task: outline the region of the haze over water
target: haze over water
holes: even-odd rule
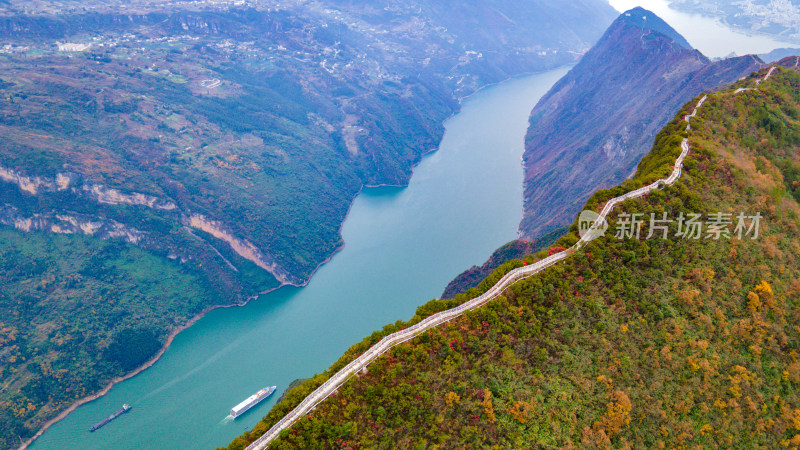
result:
[[[211,448],[224,445],[260,420],[291,381],[323,371],[353,344],[384,324],[411,317],[417,306],[438,295],[455,275],[472,265],[482,263],[495,248],[515,238],[522,207],[522,170],[520,163],[528,115],[535,103],[568,69],[561,69],[509,81],[482,91],[464,102],[462,111],[446,123],[447,132],[438,151],[426,157],[415,170],[408,188],[367,188],[355,201],[342,232],[347,247],[320,269],[306,288],[282,288],[243,307],[214,311],[179,335],[161,360],[141,374],[114,387],[109,394],[82,407],[46,432],[31,448],[38,449],[66,449]],[[612,0],[612,6],[625,10],[639,3],[660,15],[708,57],[768,51],[786,44],[733,32],[716,20],[669,11],[664,1],[635,2],[626,0]],[[231,407],[266,385],[278,385],[277,394],[234,421],[224,419]],[[132,405],[134,410],[94,433],[88,433],[88,427],[119,408],[124,402]]]
[[[738,55],[767,53],[777,48],[785,48],[798,47],[797,44],[781,41],[765,35],[749,35],[730,28],[717,19],[695,14],[684,13],[670,8],[668,0],[609,0],[610,5],[621,12],[640,6],[656,14],[669,24],[689,42],[694,47],[710,58],[723,58],[734,52]]]

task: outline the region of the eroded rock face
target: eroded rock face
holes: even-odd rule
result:
[[[682,105],[706,89],[741,78],[760,68],[763,62],[753,55],[712,62],[698,51],[690,48],[682,37],[654,14],[639,8],[621,14],[592,49],[584,55],[581,61],[541,99],[531,114],[531,124],[527,134],[524,158],[525,176],[524,215],[520,228],[521,237],[531,239],[564,225],[571,224],[590,195],[598,189],[614,186],[633,174],[640,159],[651,148],[656,134],[674,115]]]
[[[294,277],[274,261],[272,257],[259,249],[249,241],[235,236],[224,223],[217,221],[211,220],[204,216],[199,214],[192,214],[188,220],[188,225],[211,235],[227,244],[240,256],[254,263],[259,267],[269,272],[278,279],[281,283],[298,285],[301,282]]]
[[[142,206],[164,212],[175,212],[175,219],[185,223],[189,226],[207,233],[227,244],[234,252],[272,274],[280,283],[297,285],[303,283],[276,263],[270,255],[256,246],[245,238],[237,237],[230,227],[222,221],[214,220],[200,214],[179,211],[177,205],[170,200],[137,192],[126,192],[96,184],[85,184],[79,175],[59,173],[54,177],[34,176],[0,166],[0,181],[12,185],[29,196],[39,196],[57,192],[66,192],[82,200],[107,205],[123,205]],[[0,223],[27,232],[40,231],[67,234],[79,234],[97,237],[103,239],[119,238],[133,244],[142,244],[147,232],[99,215],[83,214],[50,209],[26,213],[9,204],[0,204]]]
[[[30,194],[35,195],[42,191],[49,192],[68,190],[75,177],[75,174],[58,174],[54,179],[38,176],[27,176],[18,171],[8,168],[0,166],[0,180],[17,186],[21,190]]]
[[[156,197],[140,193],[123,193],[115,189],[105,188],[100,185],[86,185],[82,188],[89,196],[98,202],[117,205],[121,204],[136,205],[140,205],[155,209],[167,210],[167,211],[176,209],[177,207],[173,202]]]
[[[27,194],[34,195],[51,192],[58,192],[70,190],[77,195],[83,195],[96,202],[114,205],[126,204],[146,206],[150,208],[169,211],[178,208],[172,201],[141,193],[135,192],[126,193],[114,188],[108,188],[102,185],[81,183],[81,193],[76,188],[76,184],[82,181],[79,175],[72,173],[58,173],[53,177],[49,177],[37,175],[30,175],[0,165],[0,181],[14,185]]]
[[[0,131],[9,141],[0,150],[0,165],[29,174],[26,179],[9,172],[4,175],[28,194],[72,192],[94,204],[117,206],[127,217],[114,219],[150,233],[149,226],[180,227],[196,213],[218,224],[239,242],[249,242],[263,256],[237,248],[260,267],[292,275],[279,278],[306,281],[317,267],[342,245],[339,229],[353,198],[364,185],[405,185],[415,164],[441,141],[444,121],[458,109],[458,100],[487,85],[515,76],[570,63],[597,39],[616,14],[604,0],[565,2],[499,0],[490,2],[468,0],[455,6],[437,1],[405,2],[394,0],[344,2],[266,1],[239,6],[211,1],[163,4],[144,1],[86,3],[56,6],[12,0],[0,6],[0,37],[11,43],[0,50],[17,63],[13,72],[4,73],[0,88],[9,101],[0,105]],[[80,174],[81,180],[57,179],[55,174],[70,171]],[[139,219],[128,206],[150,208]],[[43,51],[41,59],[19,56],[32,50]],[[27,215],[49,213],[46,209],[23,211]],[[47,180],[30,178],[36,174],[47,174]],[[0,202],[23,206],[0,196]]]
[[[93,217],[84,217],[76,215],[56,214],[36,214],[28,216],[22,214],[11,205],[0,205],[0,224],[13,227],[21,231],[30,232],[49,232],[63,234],[78,234],[97,237],[103,239],[121,239],[132,244],[139,244],[145,236],[143,232],[112,220]]]

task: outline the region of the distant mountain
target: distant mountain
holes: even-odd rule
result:
[[[584,55],[580,62],[541,99],[532,112],[524,156],[525,176],[524,215],[520,228],[522,238],[533,238],[571,222],[592,192],[598,189],[615,185],[633,174],[639,160],[651,146],[656,134],[682,105],[705,89],[737,80],[762,66],[763,62],[756,56],[745,56],[713,62],[689,45],[677,32],[651,12],[641,8],[635,8],[620,15],[596,45]]]
[[[777,64],[783,67],[800,71],[800,53],[792,56],[788,56],[778,61]]]
[[[780,49],[775,49],[768,53],[758,55],[762,60],[768,63],[775,62],[783,59],[787,57],[800,54],[800,48],[778,48]]]
[[[679,10],[717,18],[730,27],[745,33],[756,33],[764,35],[769,35],[780,40],[800,43],[800,3],[796,0],[758,0],[736,1],[702,0],[669,0],[670,7]]]
[[[353,199],[364,185],[406,185],[416,162],[438,145],[444,131],[443,122],[459,109],[459,99],[482,87],[517,75],[570,64],[599,37],[616,14],[605,0],[583,0],[555,3],[544,0],[418,0],[321,0],[174,1],[170,0],[68,0],[56,2],[0,1],[0,189],[0,386],[0,449],[16,446],[75,400],[97,392],[111,380],[144,364],[183,325],[213,305],[234,305],[281,284],[302,285],[342,244],[340,228]]]
[[[670,220],[666,236],[641,236],[619,239],[611,232],[585,245],[555,265],[516,283],[487,305],[441,324],[383,353],[269,443],[271,448],[579,448],[586,449],[647,448],[795,448],[800,442],[797,420],[800,415],[800,366],[796,351],[800,337],[800,251],[797,212],[800,208],[800,123],[796,119],[800,104],[797,94],[800,73],[778,67],[766,80],[767,69],[740,82],[706,99],[687,133],[682,115],[693,109],[699,99],[677,110],[635,177],[639,182],[671,171],[681,141],[687,136],[690,148],[680,180],[656,194],[632,199],[618,206],[609,216],[610,231],[630,221],[630,213],[664,212]],[[410,321],[390,324],[354,345],[326,371],[289,391],[258,425],[230,443],[228,450],[241,450],[275,424],[338,371],[390,335],[486,292],[507,272],[539,258],[530,256],[506,262],[476,288],[449,301],[434,300],[418,308]],[[707,219],[717,214],[734,214],[729,236],[680,237],[677,217],[693,212]],[[738,211],[748,215],[761,211],[759,237],[735,232]],[[586,208],[596,207],[612,193],[606,191],[591,200]],[[780,66],[795,68],[799,58],[787,58]]]

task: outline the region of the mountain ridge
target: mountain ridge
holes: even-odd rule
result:
[[[642,7],[636,7],[622,13],[618,20],[641,28],[643,32],[642,39],[646,38],[645,28],[649,31],[658,33],[666,37],[683,48],[688,49],[693,49],[687,40],[662,19],[650,11]]]
[[[691,143],[683,174],[675,185],[623,203],[609,222],[609,232],[553,267],[510,288],[492,302],[394,348],[342,385],[335,394],[278,436],[276,444],[290,448],[317,446],[405,446],[455,445],[530,448],[545,446],[604,448],[738,445],[775,447],[800,445],[796,416],[800,406],[797,321],[800,316],[800,221],[800,128],[796,119],[800,105],[800,74],[796,71],[800,58],[788,58],[778,65],[796,70],[766,69],[708,97],[689,128],[685,127],[686,106],[660,133],[651,153],[640,163],[636,178],[640,183],[673,171],[671,165],[687,138]],[[663,212],[670,215],[743,211],[752,214],[760,210],[764,218],[758,235],[726,239],[680,237],[680,226],[672,221],[664,238],[620,238],[613,235],[632,213]],[[253,431],[230,443],[229,449],[242,449],[338,369],[389,334],[411,324],[397,322],[352,347],[329,371],[292,390]],[[479,288],[446,305],[436,301],[420,308],[411,323],[477,295],[505,272],[537,259],[529,256],[522,261],[509,261]],[[639,185],[628,183],[593,195],[586,206],[590,210]],[[556,246],[576,242],[579,224],[573,222],[570,233]]]
[[[612,8],[600,0],[553,4],[541,0],[521,6],[510,0],[459,3],[454,15],[441,14],[450,6],[425,0],[411,5],[394,0],[372,3],[280,1],[247,2],[97,1],[50,3],[9,2],[0,5],[0,34],[3,38],[0,115],[0,266],[0,330],[12,334],[13,342],[0,339],[0,405],[0,449],[17,444],[73,402],[102,390],[111,380],[147,363],[180,327],[216,305],[236,305],[282,284],[302,285],[342,245],[340,227],[355,196],[364,185],[406,184],[416,163],[440,142],[444,120],[458,109],[458,99],[483,86],[520,74],[570,63],[612,20]],[[543,14],[560,17],[549,30],[528,26]],[[468,28],[441,24],[468,18]],[[499,27],[502,14],[518,23]],[[492,19],[485,28],[474,25]]]
[[[763,62],[755,56],[746,56],[713,62],[696,50],[687,48],[669,37],[675,30],[655,31],[642,35],[639,21],[630,18],[649,17],[652,23],[657,15],[640,8],[620,15],[594,47],[583,56],[578,64],[543,97],[532,111],[523,162],[525,172],[524,213],[519,229],[521,238],[532,239],[555,228],[569,224],[594,190],[615,185],[631,175],[641,157],[651,145],[656,134],[669,120],[672,111],[701,92],[714,86],[735,81],[761,67]]]

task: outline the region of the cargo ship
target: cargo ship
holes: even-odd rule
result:
[[[123,404],[122,409],[115,412],[108,417],[97,423],[90,428],[88,431],[93,432],[109,423],[117,418],[123,414],[128,412],[132,408],[127,404]]]
[[[235,418],[242,414],[254,406],[274,393],[276,389],[275,385],[270,387],[266,387],[260,390],[232,408],[230,412],[230,417]]]

